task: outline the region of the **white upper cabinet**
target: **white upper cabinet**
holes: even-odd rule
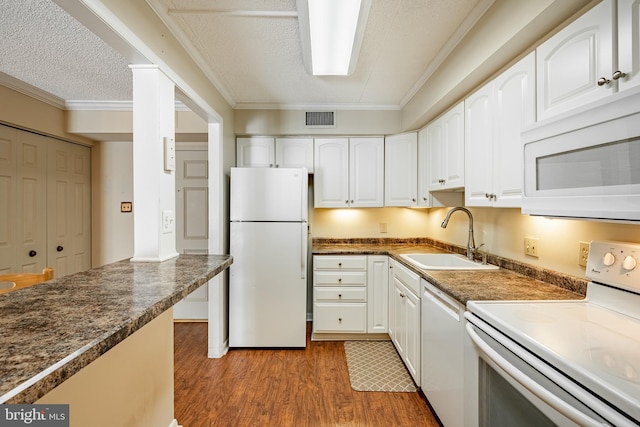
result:
[[[237,158],[237,167],[274,167],[307,168],[309,173],[313,173],[314,162],[313,161],[313,138],[284,138],[262,137],[238,137],[236,142]]]
[[[384,183],[384,139],[380,137],[349,138],[349,189],[350,187],[349,204],[350,207],[383,207]]]
[[[397,206],[412,207],[417,206],[417,132],[406,133],[388,136],[385,139],[385,152],[384,156],[385,166],[385,197],[384,206]]]
[[[618,69],[626,75],[618,80],[619,84],[619,90],[623,90],[640,85],[640,1],[636,0],[618,0]]]
[[[616,91],[618,81],[613,78],[616,67],[617,60],[614,56],[613,36],[615,29],[613,12],[614,8],[614,0],[604,0],[553,36],[537,48],[537,117],[540,121],[589,103],[609,96]]]
[[[520,134],[524,128],[533,124],[535,120],[535,55],[531,53],[470,96],[465,101],[466,119],[465,130],[466,179],[465,192],[465,206],[476,206],[521,207],[522,183],[523,147]]]
[[[314,207],[335,208],[348,207],[349,193],[349,142],[348,138],[323,138],[314,140]]]
[[[306,168],[310,174],[314,172],[313,149],[313,138],[276,138],[275,143],[275,151],[276,167],[297,168]]]
[[[455,189],[464,187],[465,180],[464,175],[464,103],[460,102],[440,117],[426,127],[428,155],[430,159],[429,177],[429,191],[446,190]]]
[[[317,138],[314,142],[314,208],[365,207],[383,207],[384,153],[384,138],[378,137],[362,138]]]
[[[236,149],[237,159],[236,163],[238,167],[274,167],[275,163],[275,153],[274,149],[275,145],[275,139],[272,137],[238,137],[236,141]]]

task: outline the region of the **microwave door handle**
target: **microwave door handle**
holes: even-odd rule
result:
[[[592,418],[578,410],[559,398],[527,376],[506,360],[496,351],[487,344],[475,331],[471,323],[465,325],[467,333],[471,339],[480,349],[483,352],[498,366],[506,372],[510,376],[533,394],[560,413],[579,425],[586,426],[601,427],[610,425],[599,421]],[[553,381],[555,379],[549,378]]]

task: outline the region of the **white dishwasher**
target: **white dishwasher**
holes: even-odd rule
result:
[[[421,319],[421,388],[443,425],[447,427],[462,427],[464,422],[463,411],[463,365],[464,325],[464,306],[430,283],[423,279],[421,283],[422,293]]]

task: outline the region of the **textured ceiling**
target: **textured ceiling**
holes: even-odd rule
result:
[[[132,78],[126,59],[64,11],[56,4],[48,0],[2,0],[0,8],[0,71],[15,78],[45,91],[64,100],[92,100],[115,101],[130,100],[132,96]]]
[[[315,77],[306,73],[303,63],[295,0],[146,0],[232,104],[238,108],[260,107],[333,106],[364,108],[398,108],[408,101],[452,36],[466,29],[460,26],[479,3],[488,4],[489,0],[373,0],[357,67],[352,75],[345,77]],[[110,101],[126,101],[132,99],[131,73],[123,56],[78,22],[50,0],[2,0],[0,11],[0,71],[65,100]],[[279,16],[271,12],[293,12]]]

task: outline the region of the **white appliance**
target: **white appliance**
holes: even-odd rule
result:
[[[468,302],[467,323],[469,358],[465,357],[465,382],[465,426],[640,426],[640,267],[636,265],[640,259],[640,244],[600,241],[591,243],[586,275],[592,280],[588,285],[586,299],[571,301]]]
[[[570,116],[562,116],[560,120],[544,122],[522,134],[524,146],[524,192],[521,212],[534,215],[625,221],[631,222],[640,221],[640,112],[638,108],[640,101],[640,89],[610,97],[614,99],[581,110]]]
[[[230,178],[230,253],[234,261],[230,269],[229,302],[229,343],[231,347],[306,347],[307,244],[308,180],[307,170],[294,168],[232,168]]]

